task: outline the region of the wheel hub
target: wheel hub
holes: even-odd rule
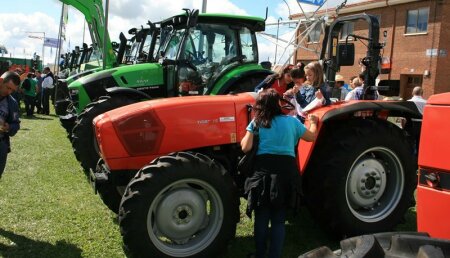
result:
[[[377,205],[386,188],[386,171],[384,167],[380,161],[374,158],[368,158],[370,159],[365,159],[355,165],[349,175],[348,195],[351,202],[355,205],[359,207],[370,208]]]
[[[158,230],[166,237],[174,241],[185,241],[201,229],[207,216],[206,209],[206,203],[199,193],[189,188],[180,188],[170,192],[165,196],[164,196],[155,212],[156,221],[155,222]]]

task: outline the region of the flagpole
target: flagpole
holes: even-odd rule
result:
[[[45,44],[44,46],[45,42],[45,32],[43,32],[43,38],[42,53],[42,61],[41,59],[42,63],[42,66],[46,65],[45,64],[44,62],[45,48]],[[42,67],[42,68],[43,69],[45,67]]]
[[[105,61],[107,57],[107,43],[106,39],[108,31],[108,26],[109,8],[109,0],[106,0],[105,7],[105,21],[103,35],[103,62],[102,60],[103,66],[103,70],[107,69],[106,68],[106,63]]]
[[[82,43],[85,43],[85,29],[86,21],[84,21],[83,24],[83,32],[82,36],[83,34],[82,39]]]
[[[62,5],[60,21],[59,27],[58,40],[57,45],[58,49],[57,53],[55,57],[55,63],[56,67],[55,71],[55,75],[58,75],[59,73],[59,58],[61,51],[61,42],[62,26],[63,22],[64,8],[65,4],[63,3]]]

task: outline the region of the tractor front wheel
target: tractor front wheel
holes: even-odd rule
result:
[[[128,185],[119,210],[119,222],[124,243],[125,249],[132,257],[215,257],[235,235],[236,225],[239,219],[239,200],[236,187],[231,177],[222,165],[202,154],[181,152],[158,158],[149,165],[141,169]]]

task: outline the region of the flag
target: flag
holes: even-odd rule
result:
[[[66,26],[68,22],[68,5],[64,4],[63,5],[62,12],[61,29],[61,38],[64,40],[66,40]]]
[[[323,5],[323,4],[325,0],[296,0],[300,3],[303,3],[313,5],[319,6]]]
[[[62,4],[64,5],[63,8],[63,23],[66,24],[68,23],[68,5]]]
[[[55,48],[59,47],[58,40],[59,39],[51,38],[46,37],[44,40],[44,46],[49,47]]]

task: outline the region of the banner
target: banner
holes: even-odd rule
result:
[[[296,0],[300,3],[308,4],[313,5],[319,6],[324,5],[322,4],[326,1],[324,0]]]
[[[46,47],[57,48],[59,47],[58,40],[59,39],[51,38],[47,38],[47,36],[44,40],[44,46]]]

